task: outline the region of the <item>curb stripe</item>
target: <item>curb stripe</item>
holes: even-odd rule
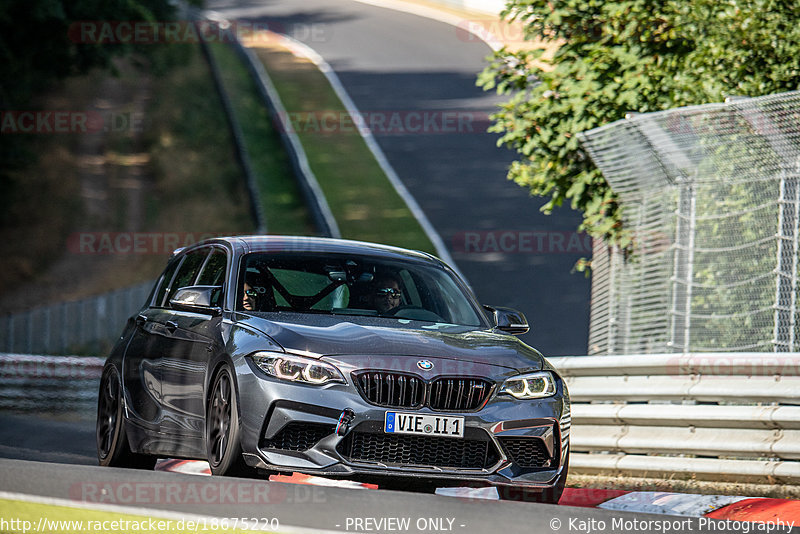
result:
[[[800,501],[793,500],[766,498],[752,498],[742,500],[709,513],[707,517],[716,519],[771,523],[779,525],[794,524],[800,524]]]
[[[568,506],[594,508],[603,503],[632,492],[625,490],[611,490],[588,488],[565,488],[561,498],[558,504],[564,506]]]
[[[620,511],[631,511],[647,513],[672,515],[688,517],[702,517],[713,511],[748,498],[743,496],[701,495],[659,492],[632,492],[601,504],[597,507],[602,509]]]

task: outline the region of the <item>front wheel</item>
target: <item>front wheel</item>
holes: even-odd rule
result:
[[[127,438],[124,424],[122,390],[119,374],[114,366],[110,365],[103,370],[101,378],[98,400],[98,405],[96,429],[96,438],[98,459],[101,466],[122,467],[153,470],[157,460],[154,456],[132,453]]]
[[[233,379],[230,369],[227,364],[221,367],[214,378],[207,409],[206,434],[207,458],[213,475],[242,476],[252,475],[253,470],[247,466],[243,459],[241,447],[237,396]]]

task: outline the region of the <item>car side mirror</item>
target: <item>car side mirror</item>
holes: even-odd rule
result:
[[[530,329],[527,319],[522,312],[510,308],[502,307],[496,307],[484,305],[485,309],[490,312],[493,317],[497,329],[515,335],[519,335],[527,333]]]
[[[170,305],[174,308],[179,310],[207,314],[214,316],[221,315],[222,311],[221,307],[213,304],[219,300],[219,295],[222,290],[222,286],[188,286],[190,287],[179,288],[170,300]]]

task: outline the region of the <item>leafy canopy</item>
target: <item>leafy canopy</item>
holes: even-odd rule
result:
[[[526,39],[554,40],[561,45],[551,60],[542,58],[543,50],[497,51],[478,80],[478,85],[511,97],[493,117],[492,131],[504,134],[498,142],[518,151],[520,158],[510,166],[508,177],[537,195],[550,198],[542,209],[546,212],[567,203],[584,214],[580,229],[629,251],[632,239],[623,226],[620,207],[613,191],[582,149],[575,134],[623,118],[627,112],[650,112],[688,105],[722,101],[729,95],[758,96],[800,88],[800,4],[795,0],[509,0],[502,16],[523,23]],[[550,63],[545,69],[535,66],[543,61]]]
[[[3,76],[0,80],[0,102],[5,110],[25,105],[33,95],[52,86],[57,80],[71,75],[82,74],[93,68],[109,68],[114,57],[136,53],[152,60],[155,46],[130,42],[109,44],[79,41],[79,29],[81,23],[113,24],[122,23],[160,23],[173,20],[176,14],[176,3],[163,0],[1,0],[0,5],[0,61],[3,66]],[[199,4],[202,0],[188,0],[188,4]]]

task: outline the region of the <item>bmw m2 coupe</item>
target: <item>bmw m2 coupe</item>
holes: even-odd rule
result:
[[[103,369],[98,405],[97,444],[101,465],[151,468],[159,457],[206,459],[214,475],[240,475],[296,472],[374,482],[384,486],[427,490],[440,486],[494,485],[502,498],[554,502],[561,496],[568,469],[570,409],[566,385],[541,354],[514,337],[529,330],[525,317],[512,309],[479,305],[467,285],[445,264],[429,254],[373,244],[333,239],[262,236],[212,239],[175,252],[142,309],[130,319]]]

